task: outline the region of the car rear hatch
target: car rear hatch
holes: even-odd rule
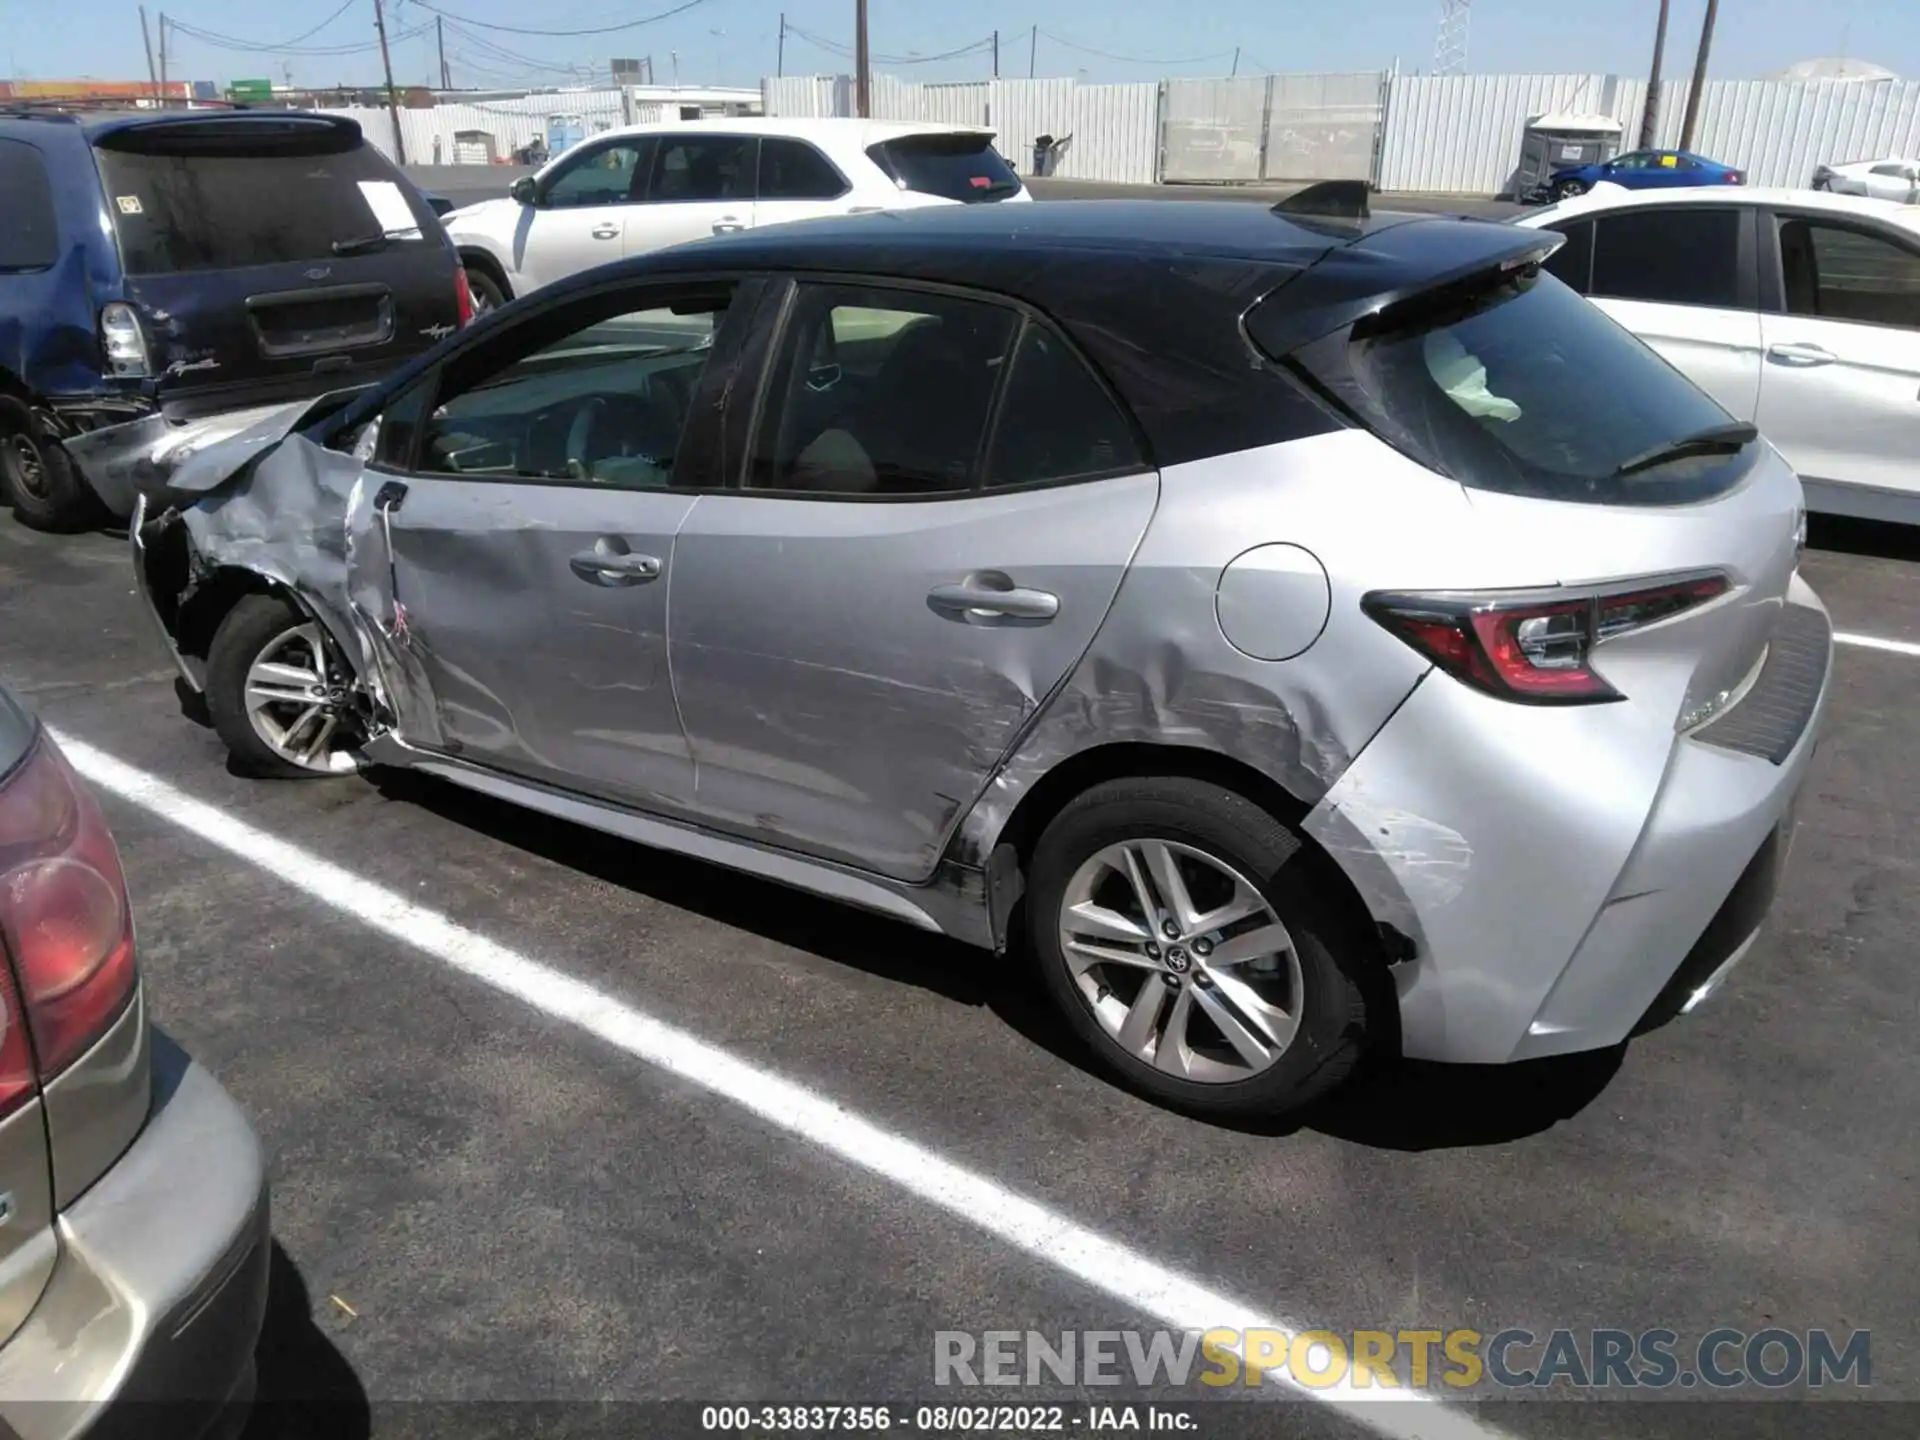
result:
[[[1434,219],[1349,231],[1349,239],[1249,312],[1248,336],[1344,414],[1426,468],[1461,484],[1479,520],[1472,558],[1435,557],[1444,585],[1368,597],[1372,614],[1465,682],[1529,704],[1633,700],[1633,710],[1689,731],[1736,706],[1756,681],[1783,616],[1805,529],[1800,481],[1774,451],[1630,334],[1539,267],[1560,237],[1510,226]]]
[[[1016,173],[994,148],[992,131],[935,131],[897,135],[869,146],[867,153],[901,190],[963,203],[991,203],[1021,195],[1023,187]]]
[[[451,332],[462,320],[455,259],[438,221],[414,189],[344,118],[319,116],[215,114],[105,130],[95,138],[95,151],[126,274],[126,293],[144,331],[148,369],[170,414],[182,416],[275,401],[371,381]]]

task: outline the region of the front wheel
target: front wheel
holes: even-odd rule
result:
[[[503,287],[484,269],[475,265],[466,265],[465,270],[475,319],[508,303]]]
[[[1588,187],[1582,182],[1577,180],[1564,180],[1555,185],[1553,193],[1556,200],[1563,200],[1573,198],[1585,193]]]
[[[299,778],[345,774],[357,769],[358,728],[351,704],[351,679],[336,661],[319,624],[279,595],[255,594],[244,596],[220,625],[209,650],[205,692],[212,723],[241,771],[266,778]]]
[[[1135,1090],[1198,1115],[1271,1117],[1302,1109],[1346,1080],[1364,1051],[1369,1027],[1362,954],[1345,937],[1338,913],[1312,882],[1299,838],[1265,810],[1222,786],[1181,778],[1140,778],[1103,782],[1071,802],[1049,825],[1034,852],[1028,901],[1031,937],[1050,994],[1074,1030],[1105,1067]]]

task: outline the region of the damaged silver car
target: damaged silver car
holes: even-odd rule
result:
[[[1163,1101],[1208,1114],[1296,1110],[1341,1082],[1368,1051],[1492,1063],[1608,1046],[1698,1003],[1751,945],[1770,903],[1829,684],[1830,625],[1798,571],[1800,482],[1768,446],[1540,266],[1557,236],[1470,221],[1159,203],[951,208],[750,232],[591,272],[487,318],[362,399],[284,415],[190,457],[133,536],[144,593],[236,761],[262,775],[308,776],[403,765],[605,831],[828,895],[988,949],[1030,949],[1061,1012],[1114,1074]]]

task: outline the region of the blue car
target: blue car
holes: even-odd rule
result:
[[[50,530],[75,529],[131,514],[142,478],[161,447],[183,448],[231,431],[257,411],[368,385],[451,334],[472,312],[463,272],[430,202],[342,116],[242,110],[70,112],[18,102],[0,105],[0,498],[23,523]]]
[[[1707,185],[1744,184],[1745,177],[1740,170],[1697,154],[1672,150],[1642,150],[1619,155],[1612,160],[1554,171],[1547,185],[1553,200],[1584,193],[1602,181],[1632,189],[1676,188]]]

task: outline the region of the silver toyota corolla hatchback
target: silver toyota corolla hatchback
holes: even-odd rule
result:
[[[1802,487],[1778,454],[1539,264],[1559,236],[1444,217],[1317,217],[1234,204],[972,206],[797,226],[700,243],[592,272],[485,318],[376,391],[269,422],[183,463],[133,535],[145,594],[236,760],[263,775],[337,775],[369,763],[406,766],[601,830],[785,882],[988,948],[1030,950],[1064,1016],[1115,1075],[1196,1112],[1282,1112],[1329,1091],[1369,1049],[1449,1061],[1500,1062],[1608,1046],[1699,1001],[1748,948],[1769,904],[1829,682],[1830,623],[1798,573]]]

